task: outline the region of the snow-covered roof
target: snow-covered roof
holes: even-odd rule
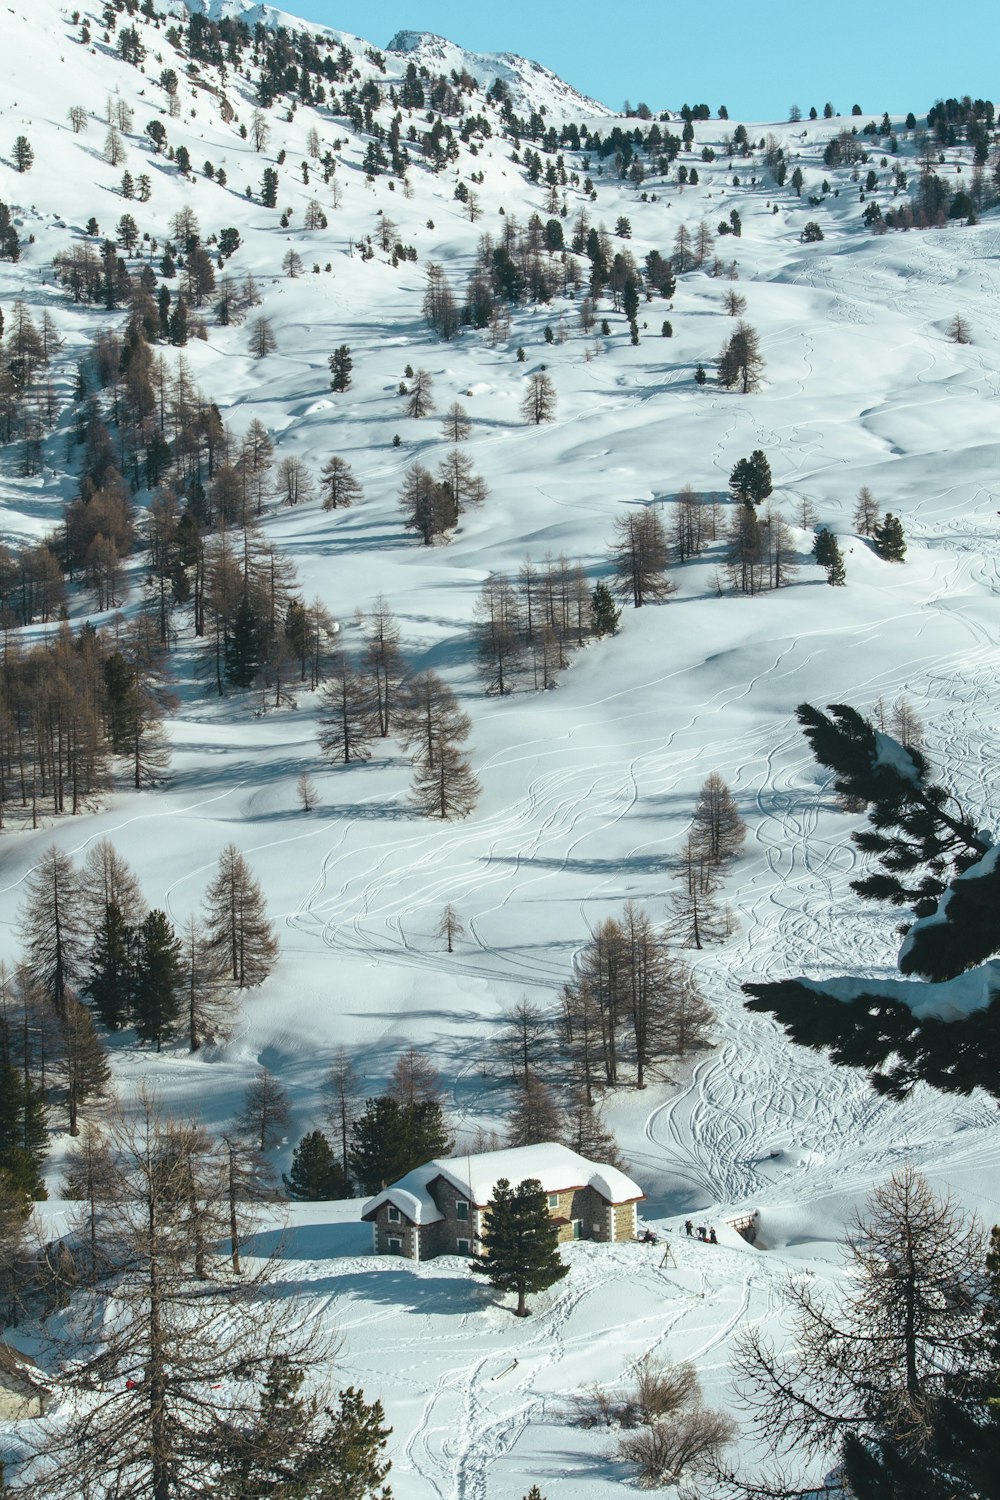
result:
[[[594,1163],[559,1143],[542,1143],[536,1145],[431,1161],[407,1174],[366,1203],[361,1217],[370,1219],[384,1203],[393,1203],[414,1224],[422,1225],[437,1222],[443,1217],[429,1194],[429,1183],[442,1176],[461,1194],[480,1207],[487,1205],[499,1180],[505,1178],[514,1186],[530,1178],[537,1179],[545,1192],[552,1193],[590,1186],[609,1203],[628,1203],[645,1197],[641,1188],[624,1173],[609,1164]]]

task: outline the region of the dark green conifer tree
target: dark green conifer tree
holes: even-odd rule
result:
[[[901,522],[891,512],[887,512],[882,522],[873,528],[873,546],[878,556],[887,561],[901,562],[905,560],[906,547],[905,536]]]
[[[614,597],[608,585],[603,582],[598,582],[593,589],[591,597],[591,622],[594,633],[599,636],[612,635],[617,632],[622,609],[615,604]]]
[[[144,920],[138,934],[135,969],[134,1000],[135,1028],[141,1041],[155,1042],[157,1053],[161,1050],[162,1042],[178,1030],[184,1011],[185,976],[182,955],[182,946],[166,916],[162,911],[152,910]]]
[[[364,1191],[373,1193],[426,1162],[449,1154],[453,1145],[446,1128],[440,1105],[434,1100],[418,1100],[404,1105],[389,1095],[366,1100],[364,1116],[352,1123],[352,1144],[349,1155],[351,1173]]]
[[[313,1500],[391,1500],[391,1491],[381,1487],[392,1465],[382,1456],[391,1429],[383,1425],[384,1413],[380,1403],[365,1403],[363,1393],[352,1388],[340,1392],[336,1409],[324,1405],[315,1397],[301,1394],[305,1371],[286,1355],[278,1355],[269,1366],[252,1424],[227,1427],[220,1435],[220,1467],[212,1491],[218,1500],[296,1500],[307,1495]]]
[[[262,624],[245,591],[235,611],[225,644],[225,664],[226,676],[231,685],[238,688],[249,688],[253,683],[263,658]]]
[[[40,1175],[48,1139],[44,1100],[27,1069],[12,1062],[8,1045],[7,1022],[3,1019],[0,1023],[0,1176],[4,1185],[29,1198],[43,1198],[47,1195]]]
[[[835,586],[843,585],[846,581],[846,575],[842,553],[835,535],[827,527],[821,527],[816,531],[813,549],[813,556],[818,564],[826,568],[828,583]]]
[[[117,903],[112,901],[107,906],[91,952],[91,967],[86,989],[103,1024],[111,1031],[119,1030],[130,1023],[135,973],[134,955],[135,933],[128,926]]]
[[[331,374],[331,389],[339,394],[345,392],[350,388],[353,363],[349,346],[341,344],[329,358],[328,362]]]
[[[758,505],[771,495],[773,488],[771,470],[766,456],[762,450],[754,450],[750,457],[738,460],[731,471],[729,483],[730,492],[734,500],[740,501],[749,507]]]
[[[569,1268],[561,1260],[558,1249],[558,1229],[548,1210],[547,1197],[538,1179],[528,1179],[513,1189],[507,1179],[499,1179],[489,1205],[489,1217],[481,1235],[482,1253],[472,1261],[473,1270],[488,1277],[492,1286],[501,1292],[516,1292],[518,1300],[515,1316],[528,1316],[526,1294],[544,1290],[567,1275]]]
[[[294,1150],[290,1173],[281,1175],[288,1197],[299,1200],[335,1200],[350,1197],[350,1186],[343,1170],[323,1132],[317,1129],[303,1137]]]
[[[833,790],[868,809],[868,828],[852,834],[852,841],[865,853],[875,855],[880,868],[850,885],[861,897],[909,907],[917,920],[907,929],[897,962],[902,976],[942,983],[975,968],[1000,951],[1000,862],[996,861],[994,839],[944,786],[931,782],[927,760],[916,747],[902,745],[847,705],[829,705],[829,715],[803,703],[797,713],[818,762],[834,772]],[[907,998],[887,985],[870,993],[859,983],[850,997],[840,989],[834,998],[824,982],[795,979],[744,985],[748,1009],[773,1013],[795,1043],[829,1051],[833,1062],[866,1068],[877,1091],[902,1098],[922,1079],[942,1091],[966,1093],[980,1086],[997,1097],[996,1038],[1000,1031],[1000,995],[993,994],[987,1006],[951,1020],[913,1010]]]

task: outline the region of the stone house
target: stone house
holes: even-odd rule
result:
[[[0,1340],[0,1420],[8,1421],[43,1415],[48,1399],[48,1391],[42,1380],[42,1373],[30,1358],[15,1349],[5,1341]]]
[[[640,1187],[615,1167],[590,1161],[556,1142],[437,1160],[416,1169],[372,1198],[363,1208],[362,1219],[372,1224],[374,1254],[395,1254],[416,1261],[446,1254],[471,1256],[478,1253],[480,1235],[496,1183],[504,1177],[514,1186],[528,1179],[538,1179],[548,1198],[549,1210],[559,1230],[559,1240],[588,1239],[607,1243],[635,1238],[637,1204],[645,1197]]]

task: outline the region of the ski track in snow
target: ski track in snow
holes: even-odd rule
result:
[[[806,248],[796,238],[804,203],[768,187],[779,217],[750,192],[730,192],[720,123],[698,122],[721,151],[699,187],[639,206],[632,188],[602,175],[594,222],[632,213],[636,258],[732,201],[744,208],[740,280],[767,364],[761,392],[749,398],[692,383],[693,367],[733,329],[720,304],[725,284],[696,271],[678,283],[669,344],[647,331],[634,351],[621,335],[544,344],[545,307],[518,308],[510,341],[494,349],[469,330],[445,346],[417,323],[424,271],[363,262],[346,247],[389,209],[422,261],[441,260],[455,289],[475,262],[479,233],[542,207],[498,138],[480,145],[480,227],[453,200],[451,175],[414,170],[414,199],[362,179],[359,144],[341,119],[343,200],[326,239],[295,237],[310,188],[286,172],[281,188],[297,215],[286,237],[335,269],[297,282],[275,275],[275,229],[235,185],[260,168],[255,154],[199,106],[170,119],[171,139],[228,166],[230,189],[186,179],[160,159],[148,225],[166,239],[168,216],[194,195],[208,232],[233,219],[243,236],[238,269],[254,269],[280,346],[262,370],[244,354],[245,333],[216,327],[186,348],[194,377],[238,433],[257,417],[276,435],[278,457],[300,455],[313,472],[335,443],[363,473],[365,504],[327,517],[312,503],[264,517],[301,570],[303,598],[317,593],[340,617],[348,650],[361,644],[349,612],[384,588],[400,617],[406,653],[442,667],[473,716],[472,757],[485,794],[469,822],[437,825],[409,813],[398,768],[317,769],[313,699],[286,716],[214,701],[196,675],[197,642],[185,640],[174,654],[185,696],[171,730],[181,768],[157,797],[122,795],[87,819],[8,824],[0,922],[14,937],[24,880],[52,837],[79,862],[98,836],[119,843],[154,900],[178,925],[200,900],[222,845],[234,838],[264,877],[283,943],[276,979],[246,1002],[246,1031],[215,1061],[116,1054],[130,1085],[140,1075],[161,1089],[216,1089],[231,1116],[249,1069],[265,1058],[311,1079],[295,1098],[296,1127],[313,1127],[323,1047],[340,1038],[367,1050],[378,1087],[399,1046],[419,1045],[446,1058],[458,1130],[487,1123],[498,1077],[494,1021],[520,993],[552,1006],[590,927],[632,897],[660,922],[698,785],[715,769],[733,789],[750,829],[745,855],[725,877],[738,925],[726,944],[687,955],[717,1015],[713,1050],[608,1106],[654,1222],[689,1213],[719,1223],[755,1208],[847,1211],[904,1159],[974,1190],[984,1212],[1000,1220],[1000,1145],[993,1103],[918,1091],[902,1105],[874,1096],[861,1076],[789,1044],[772,1020],[743,1009],[740,980],[892,970],[897,942],[892,914],[854,901],[848,886],[863,869],[828,777],[813,765],[793,714],[797,702],[910,703],[926,727],[928,757],[986,824],[1000,815],[1000,753],[996,732],[1000,558],[995,412],[1000,396],[1000,232],[995,221],[920,235],[861,235],[853,189],[823,207],[828,241]],[[387,1402],[396,1491],[407,1500],[512,1500],[539,1474],[550,1497],[603,1500],[621,1489],[571,1426],[570,1396],[596,1379],[613,1386],[644,1352],[696,1361],[713,1404],[726,1404],[730,1341],[747,1320],[779,1325],[788,1273],[827,1275],[807,1260],[687,1241],[673,1224],[674,1266],[640,1246],[566,1247],[573,1270],[519,1323],[454,1264],[401,1271],[356,1255],[288,1263],[287,1274],[344,1340],[343,1371]],[[799,586],[753,601],[711,598],[720,551],[676,571],[680,593],[661,610],[626,611],[621,637],[576,654],[557,691],[485,700],[469,663],[469,620],[485,574],[563,551],[603,578],[612,519],[626,505],[656,502],[664,516],[681,485],[724,495],[734,460],[756,447],[773,460],[778,509],[811,500],[845,545],[849,589],[829,591],[806,565]],[[16,205],[25,183],[0,161],[0,192],[29,242],[19,265],[0,262],[4,307],[19,295],[65,324],[67,356],[81,356],[97,315],[43,286],[45,240],[62,247],[91,211],[91,185],[51,166],[79,148],[109,201],[119,188],[93,148],[55,121],[23,45],[18,110],[35,87],[39,152],[27,189],[43,208]],[[438,416],[456,396],[469,403],[472,453],[492,492],[444,547],[424,549],[400,533],[396,494],[408,465],[443,455]],[[904,519],[911,551],[904,569],[883,568],[851,530],[852,496],[863,482]],[[5,532],[37,540],[51,521],[60,483],[54,469],[28,480],[3,458]],[[97,49],[78,60],[146,117],[161,86]],[[544,360],[557,381],[557,422],[534,430],[517,417],[524,377]],[[439,413],[420,424],[402,417],[396,389],[406,362],[431,369]],[[353,391],[332,399],[325,361],[334,334],[355,351]],[[323,780],[322,817],[292,815],[291,786],[302,768]],[[306,106],[272,124],[293,157],[305,151]],[[466,925],[455,952],[445,955],[435,925],[449,901]],[[810,142],[774,126],[819,182],[820,121]],[[956,309],[973,322],[973,344],[956,348],[943,330]],[[557,1432],[540,1471],[531,1444],[537,1431]],[[234,70],[227,85],[242,110],[254,87]],[[57,376],[61,400],[73,383],[69,363]],[[322,1013],[309,986],[336,996]],[[149,146],[133,131],[136,163]]]

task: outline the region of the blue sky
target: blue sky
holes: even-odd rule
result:
[[[968,0],[954,11],[927,0],[898,5],[886,0],[834,0],[808,5],[799,0],[716,0],[700,5],[690,0],[651,0],[627,8],[598,0],[514,0],[479,5],[463,0],[282,0],[282,8],[302,17],[357,34],[383,47],[398,29],[433,31],[475,51],[513,51],[544,63],[576,87],[618,110],[626,99],[662,108],[705,102],[714,110],[724,103],[733,118],[784,120],[792,104],[820,109],[828,99],[843,114],[857,101],[866,114],[925,112],[935,98],[966,93],[1000,102],[1000,3],[996,0]]]

